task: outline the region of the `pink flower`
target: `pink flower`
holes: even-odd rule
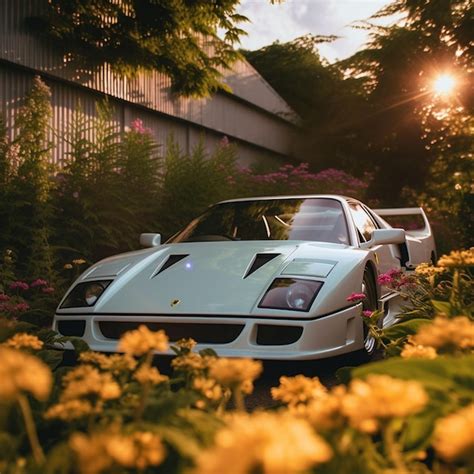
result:
[[[229,140],[227,136],[223,136],[223,137],[220,141],[220,146],[224,148],[229,146]]]
[[[23,281],[14,281],[16,282],[12,282],[9,286],[11,290],[19,289],[20,290],[25,290],[25,291],[29,289],[29,284]]]
[[[132,131],[133,131],[140,134],[151,134],[151,129],[147,127],[145,127],[142,120],[138,118],[131,123],[131,127]]]
[[[378,276],[377,280],[378,284],[383,285],[388,285],[392,283],[393,282],[393,278],[387,273],[386,273]]]
[[[7,295],[3,293],[1,293],[0,296],[0,302],[5,302],[10,300],[10,297]]]
[[[18,304],[12,307],[11,306],[11,311],[19,312],[23,312],[29,310],[30,308],[30,306],[26,303],[18,303]]]
[[[363,293],[353,293],[347,297],[346,300],[349,302],[358,302],[364,300],[366,297],[367,296]]]
[[[400,277],[402,275],[402,271],[399,269],[394,268],[394,269],[389,270],[387,273],[387,275],[392,276],[390,277],[396,278]]]
[[[48,282],[46,280],[38,278],[39,279],[34,280],[30,285],[31,288],[45,286],[49,285],[48,284]]]
[[[414,281],[409,277],[405,276],[403,276],[397,281],[395,287],[397,288],[395,289],[400,289],[403,287],[410,288],[414,288],[416,285]]]
[[[373,314],[373,311],[369,310],[366,310],[362,311],[363,316],[369,318],[371,318]]]
[[[41,289],[42,293],[49,294],[50,294],[54,293],[55,289],[52,287],[46,287]]]

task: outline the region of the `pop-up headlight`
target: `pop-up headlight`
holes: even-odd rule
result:
[[[318,281],[292,278],[276,278],[272,283],[262,299],[258,307],[261,308],[278,309],[300,311],[309,311],[309,310],[323,283]]]
[[[99,281],[93,281],[81,283],[75,286],[70,292],[62,304],[60,308],[90,307],[94,305],[106,289],[110,284],[112,280],[103,280]]]

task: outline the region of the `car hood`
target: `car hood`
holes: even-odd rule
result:
[[[276,276],[294,275],[311,276],[323,281],[329,277],[332,269],[337,265],[339,274],[346,275],[363,257],[363,252],[338,244],[289,241],[253,241],[249,242],[208,242],[172,244],[122,255],[101,261],[83,274],[78,281],[90,281],[100,279],[114,279],[94,307],[85,309],[93,313],[110,314],[244,315],[262,313],[257,305]],[[264,311],[274,315],[275,310]]]

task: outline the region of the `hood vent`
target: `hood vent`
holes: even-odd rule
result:
[[[185,258],[189,256],[189,254],[183,254],[181,255],[169,255],[167,259],[153,276],[153,278],[167,269]]]
[[[263,266],[275,258],[281,255],[282,254],[276,253],[259,253],[261,254],[256,254],[252,263],[252,264],[245,275],[244,278],[246,278]]]

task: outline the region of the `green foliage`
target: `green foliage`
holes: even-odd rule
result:
[[[15,137],[12,143],[3,142],[2,149],[6,152],[9,163],[9,169],[4,167],[3,179],[5,183],[7,209],[2,213],[7,224],[3,245],[7,245],[23,258],[18,262],[21,272],[37,278],[42,275],[54,280],[53,260],[50,245],[50,229],[48,224],[52,211],[50,194],[53,187],[51,159],[51,143],[49,139],[49,124],[52,112],[50,102],[50,90],[38,77],[34,77],[32,89],[27,96],[15,122]]]
[[[58,207],[54,222],[55,232],[55,243],[63,257],[63,261],[73,258],[84,257],[92,261],[122,250],[129,250],[137,245],[138,233],[155,228],[160,166],[158,161],[157,146],[147,130],[135,127],[124,133],[119,132],[113,120],[113,110],[107,102],[97,103],[97,118],[89,120],[78,106],[66,139],[70,146],[64,170],[58,177],[58,186],[55,201]],[[94,139],[88,138],[93,127]]]
[[[164,166],[163,182],[160,194],[159,221],[161,226],[160,231],[169,236],[202,212],[210,205],[223,199],[233,197],[235,193],[234,178],[236,171],[237,150],[235,146],[226,144],[217,148],[209,154],[205,149],[203,139],[187,154],[183,153],[171,135],[168,140]]]
[[[361,159],[365,151],[365,143],[362,134],[360,116],[366,108],[365,99],[359,78],[345,78],[337,65],[330,65],[318,54],[317,47],[320,43],[334,41],[337,37],[315,36],[307,35],[286,43],[277,42],[256,51],[243,51],[246,58],[299,115],[302,119],[302,131],[297,148],[297,155],[300,160],[310,162],[312,169],[340,168],[347,172],[360,175],[371,168],[365,159]]]
[[[244,52],[247,58],[273,87],[303,118],[303,132],[297,156],[311,163],[313,170],[331,166],[361,176],[363,172],[371,172],[374,178],[367,193],[370,200],[378,205],[397,206],[419,204],[427,210],[433,222],[439,248],[444,252],[456,247],[472,247],[474,201],[471,187],[473,163],[472,121],[473,95],[469,86],[472,82],[472,3],[467,0],[441,1],[395,0],[371,18],[354,26],[370,31],[370,40],[366,46],[348,59],[329,65],[321,59],[316,49],[319,37],[304,37],[284,44],[276,43],[256,51]],[[452,95],[437,94],[432,88],[436,78],[443,73],[451,74],[456,82]],[[403,19],[389,26],[380,26],[370,21],[382,18],[390,19],[391,14]]]
[[[47,9],[42,15],[28,19],[27,24],[32,31],[49,40],[65,55],[79,67],[93,68],[107,63],[120,74],[132,75],[140,71],[160,71],[170,77],[173,90],[181,94],[202,96],[227,87],[221,81],[221,67],[228,68],[239,56],[232,46],[244,32],[237,25],[247,19],[235,12],[240,0],[225,0],[216,2],[176,0],[171,1],[133,0],[120,1],[102,0],[91,2],[55,0],[47,5]],[[218,37],[218,28],[224,32],[222,38]]]

